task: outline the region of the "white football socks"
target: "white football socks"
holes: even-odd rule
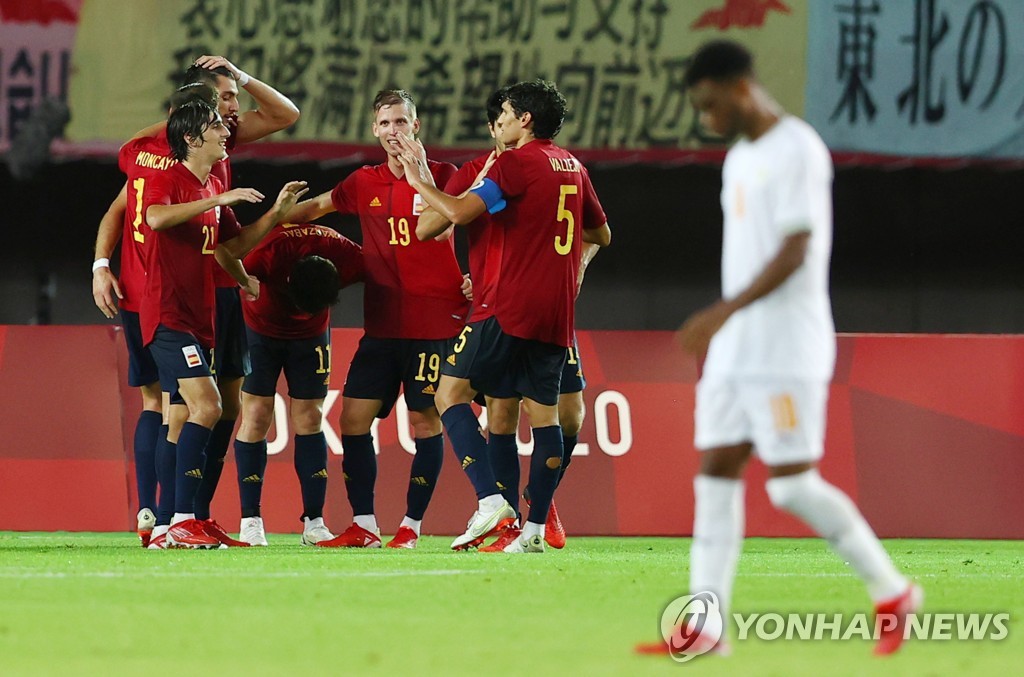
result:
[[[478,501],[478,510],[482,513],[488,513],[493,512],[501,508],[506,501],[501,494],[491,494],[493,495],[486,496]]]
[[[360,527],[374,534],[379,534],[379,530],[375,516],[376,515],[371,514],[367,515],[355,515],[353,518],[354,523]]]
[[[798,517],[829,542],[835,552],[847,562],[864,582],[871,598],[876,603],[894,598],[906,590],[908,582],[895,568],[886,552],[874,533],[850,498],[838,488],[825,481],[815,468],[800,474],[769,479],[766,484],[768,495],[775,506]]]
[[[176,525],[181,522],[193,519],[195,519],[195,513],[189,513],[186,514],[182,513],[174,513],[174,514],[171,520],[171,526]]]
[[[407,527],[413,530],[418,537],[420,534],[422,520],[415,520],[407,516],[403,518],[400,527]]]
[[[728,618],[733,582],[742,545],[745,522],[744,483],[740,480],[700,475],[694,478],[695,513],[690,563],[690,593],[712,591],[718,596],[724,618]]]
[[[522,540],[528,540],[534,536],[539,536],[543,538],[545,533],[545,524],[539,524],[528,521],[526,521],[523,525],[521,536]]]

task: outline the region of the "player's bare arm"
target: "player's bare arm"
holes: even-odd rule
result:
[[[606,223],[599,227],[592,229],[584,229],[582,235],[583,243],[594,244],[600,247],[605,247],[610,245],[611,239],[611,231],[609,225]]]
[[[313,198],[300,202],[292,207],[284,216],[283,221],[289,223],[308,223],[329,213],[336,211],[331,200],[331,191],[327,191]]]
[[[810,237],[810,231],[802,231],[788,236],[784,241],[779,251],[747,288],[732,299],[722,299],[690,316],[680,328],[677,337],[685,351],[701,356],[706,352],[711,339],[732,314],[771,293],[786,281],[804,262]]]
[[[252,203],[261,203],[265,196],[253,188],[238,188],[211,197],[187,203],[168,205],[150,205],[146,211],[146,222],[155,232],[176,226],[186,222],[194,217],[218,206],[232,206],[243,202]]]
[[[248,300],[253,301],[257,300],[259,297],[260,282],[257,278],[248,274],[241,260],[232,256],[224,245],[218,245],[214,251],[215,258],[219,265],[231,275],[234,280],[238,283],[239,287],[247,293]]]
[[[291,126],[300,118],[300,111],[294,103],[274,88],[259,80],[244,73],[223,56],[204,55],[195,60],[196,65],[210,70],[220,67],[224,67],[231,72],[239,87],[245,89],[252,97],[256,105],[256,109],[239,114],[236,143],[245,143],[254,141]]]
[[[123,226],[125,212],[127,208],[127,184],[125,184],[100,221],[95,247],[94,265],[92,286],[94,301],[99,310],[110,320],[116,315],[118,308],[118,299],[124,299],[118,281],[109,267],[109,260],[116,248]],[[98,265],[105,259],[108,265]]]
[[[284,216],[295,206],[298,199],[308,191],[307,183],[303,181],[293,181],[286,184],[281,190],[272,208],[256,221],[248,226],[243,227],[238,235],[220,244],[217,248],[224,247],[229,255],[237,259],[244,257],[268,234],[273,227],[284,220]]]
[[[416,229],[416,235],[418,240],[423,241],[430,239],[436,239],[440,241],[446,240],[451,237],[453,230],[452,224],[440,214],[430,206],[426,206],[419,216]]]
[[[582,285],[587,267],[602,246],[594,243],[585,243],[582,248],[580,264],[578,272],[576,287],[576,295],[579,295]]]

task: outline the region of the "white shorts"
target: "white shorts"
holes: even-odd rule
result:
[[[740,379],[715,377],[701,379],[696,388],[695,423],[695,447],[701,451],[750,442],[754,446],[754,452],[766,465],[775,466],[817,461],[823,456],[829,382],[788,379]]]

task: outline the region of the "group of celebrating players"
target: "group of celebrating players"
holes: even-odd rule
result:
[[[300,111],[282,94],[218,56],[200,56],[172,96],[167,120],[138,132],[118,153],[126,184],[100,223],[93,272],[94,301],[108,318],[120,314],[129,354],[129,383],[142,391],[143,407],[133,438],[139,500],[138,529],[143,545],[152,549],[268,545],[259,509],[278,377],[285,374],[302,502],[303,544],[324,547],[382,547],[373,501],[377,470],[371,427],[375,418],[385,418],[403,391],[415,440],[405,516],[387,547],[415,548],[443,460],[443,427],[480,501],[464,533],[451,544],[454,550],[477,548],[491,535],[498,539],[481,551],[534,552],[565,545],[565,534],[552,499],[570,459],[584,415],[584,381],[573,330],[573,308],[586,265],[612,235],[586,171],[575,157],[552,142],[566,114],[566,100],[549,81],[522,82],[497,90],[485,103],[494,149],[460,168],[430,160],[416,137],[420,125],[412,97],[402,89],[381,90],[373,101],[373,132],[388,156],[384,163],[355,170],[330,191],[300,202],[309,189],[303,180],[286,183],[269,211],[249,226],[240,226],[231,206],[265,199],[253,188],[232,188],[229,150],[292,125]],[[358,281],[364,284],[364,332],[345,379],[341,416],[342,468],[354,523],[336,537],[323,522],[329,455],[321,424],[331,367],[329,312],[341,289]],[[238,415],[242,417],[234,443],[242,516],[239,538],[233,540],[209,513]],[[524,521],[520,514],[520,473],[516,440],[520,402],[529,419],[535,442],[525,496],[530,509]],[[362,246],[313,221],[332,211],[359,216]],[[453,245],[454,225],[468,225],[470,275],[462,275]],[[488,406],[488,432],[485,438],[470,404],[475,398]],[[238,87],[250,93],[257,108],[239,114]],[[108,260],[121,240],[120,276],[112,274]]]

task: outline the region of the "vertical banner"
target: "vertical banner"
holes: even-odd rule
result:
[[[1024,0],[821,0],[810,5],[806,116],[833,150],[868,152],[910,156],[1024,158]]]
[[[63,101],[67,99],[72,47],[77,29],[78,13],[82,0],[0,0],[0,152],[5,152],[10,147],[10,142],[41,101],[51,98]]]

